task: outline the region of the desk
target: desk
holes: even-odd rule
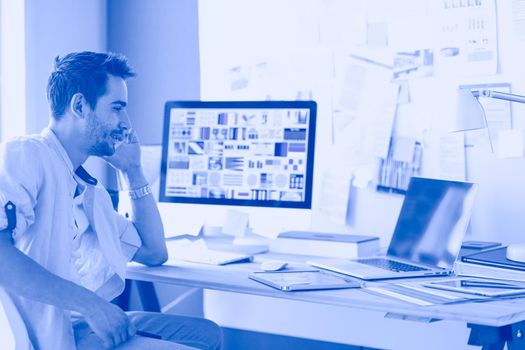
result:
[[[277,259],[289,261],[293,267],[303,266],[304,257],[269,253],[257,255],[253,263],[233,264],[222,266],[211,266],[180,261],[174,266],[148,267],[137,264],[131,264],[128,269],[128,278],[140,281],[157,282],[254,295],[339,306],[355,309],[377,311],[412,318],[437,319],[459,321],[467,324],[471,329],[469,344],[474,345],[491,345],[491,349],[500,349],[507,340],[509,349],[525,349],[525,298],[512,299],[478,303],[468,303],[422,307],[374,295],[359,289],[350,289],[296,292],[283,292],[269,287],[249,279],[248,273],[259,270],[259,263],[267,259]]]

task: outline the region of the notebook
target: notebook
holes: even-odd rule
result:
[[[177,240],[167,240],[166,242],[169,258],[165,265],[176,265],[176,261],[180,260],[205,264],[214,265],[223,265],[233,263],[246,262],[250,262],[253,260],[253,256],[249,254],[209,249],[204,241],[202,240],[191,241],[187,239],[181,239]]]
[[[463,256],[461,259],[464,262],[473,263],[481,265],[491,266],[512,269],[516,270],[525,271],[525,263],[510,260],[506,258],[506,247],[500,247],[498,248],[471,254]]]
[[[450,274],[461,247],[462,241],[468,225],[477,189],[477,184],[464,182],[415,177],[410,181],[386,256],[376,256],[354,260],[322,258],[307,261],[313,266],[369,280],[414,277]]]
[[[253,256],[240,253],[229,252],[213,250],[208,250],[206,251],[200,252],[197,254],[182,254],[174,258],[174,260],[181,260],[198,263],[213,265],[224,265],[232,263],[249,262],[253,261]],[[168,263],[169,264],[171,257]]]

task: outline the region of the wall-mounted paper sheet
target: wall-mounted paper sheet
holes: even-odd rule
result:
[[[464,133],[460,132],[452,133],[445,135],[440,138],[439,151],[440,177],[442,178],[454,180],[465,180],[466,171],[465,160],[465,140]]]
[[[346,217],[350,190],[351,178],[350,174],[346,174],[339,172],[326,171],[323,175],[322,188],[319,209],[321,215],[331,222],[343,226],[346,224]]]
[[[460,76],[490,75],[498,73],[497,11],[495,0],[473,1],[435,1],[429,1],[431,15],[435,24],[435,38],[430,42],[435,42],[436,64],[440,72]]]
[[[518,158],[523,157],[523,133],[522,129],[508,129],[506,130],[499,130],[497,150],[497,153],[500,158]]]

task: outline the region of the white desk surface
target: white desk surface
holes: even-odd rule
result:
[[[521,298],[483,302],[474,302],[444,305],[419,306],[372,294],[358,288],[350,289],[292,292],[280,291],[247,278],[250,272],[260,271],[260,262],[269,259],[276,259],[288,261],[291,268],[309,267],[304,264],[305,257],[270,253],[255,255],[254,263],[242,263],[217,266],[178,261],[171,266],[149,267],[133,263],[128,266],[128,279],[173,284],[217,290],[318,303],[385,312],[409,316],[460,321],[487,326],[503,326],[525,320],[525,297]]]

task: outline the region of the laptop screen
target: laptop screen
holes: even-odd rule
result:
[[[474,201],[477,185],[472,183],[413,177],[410,182],[388,250],[388,255],[443,268],[451,268],[460,251],[462,242],[468,225]]]

